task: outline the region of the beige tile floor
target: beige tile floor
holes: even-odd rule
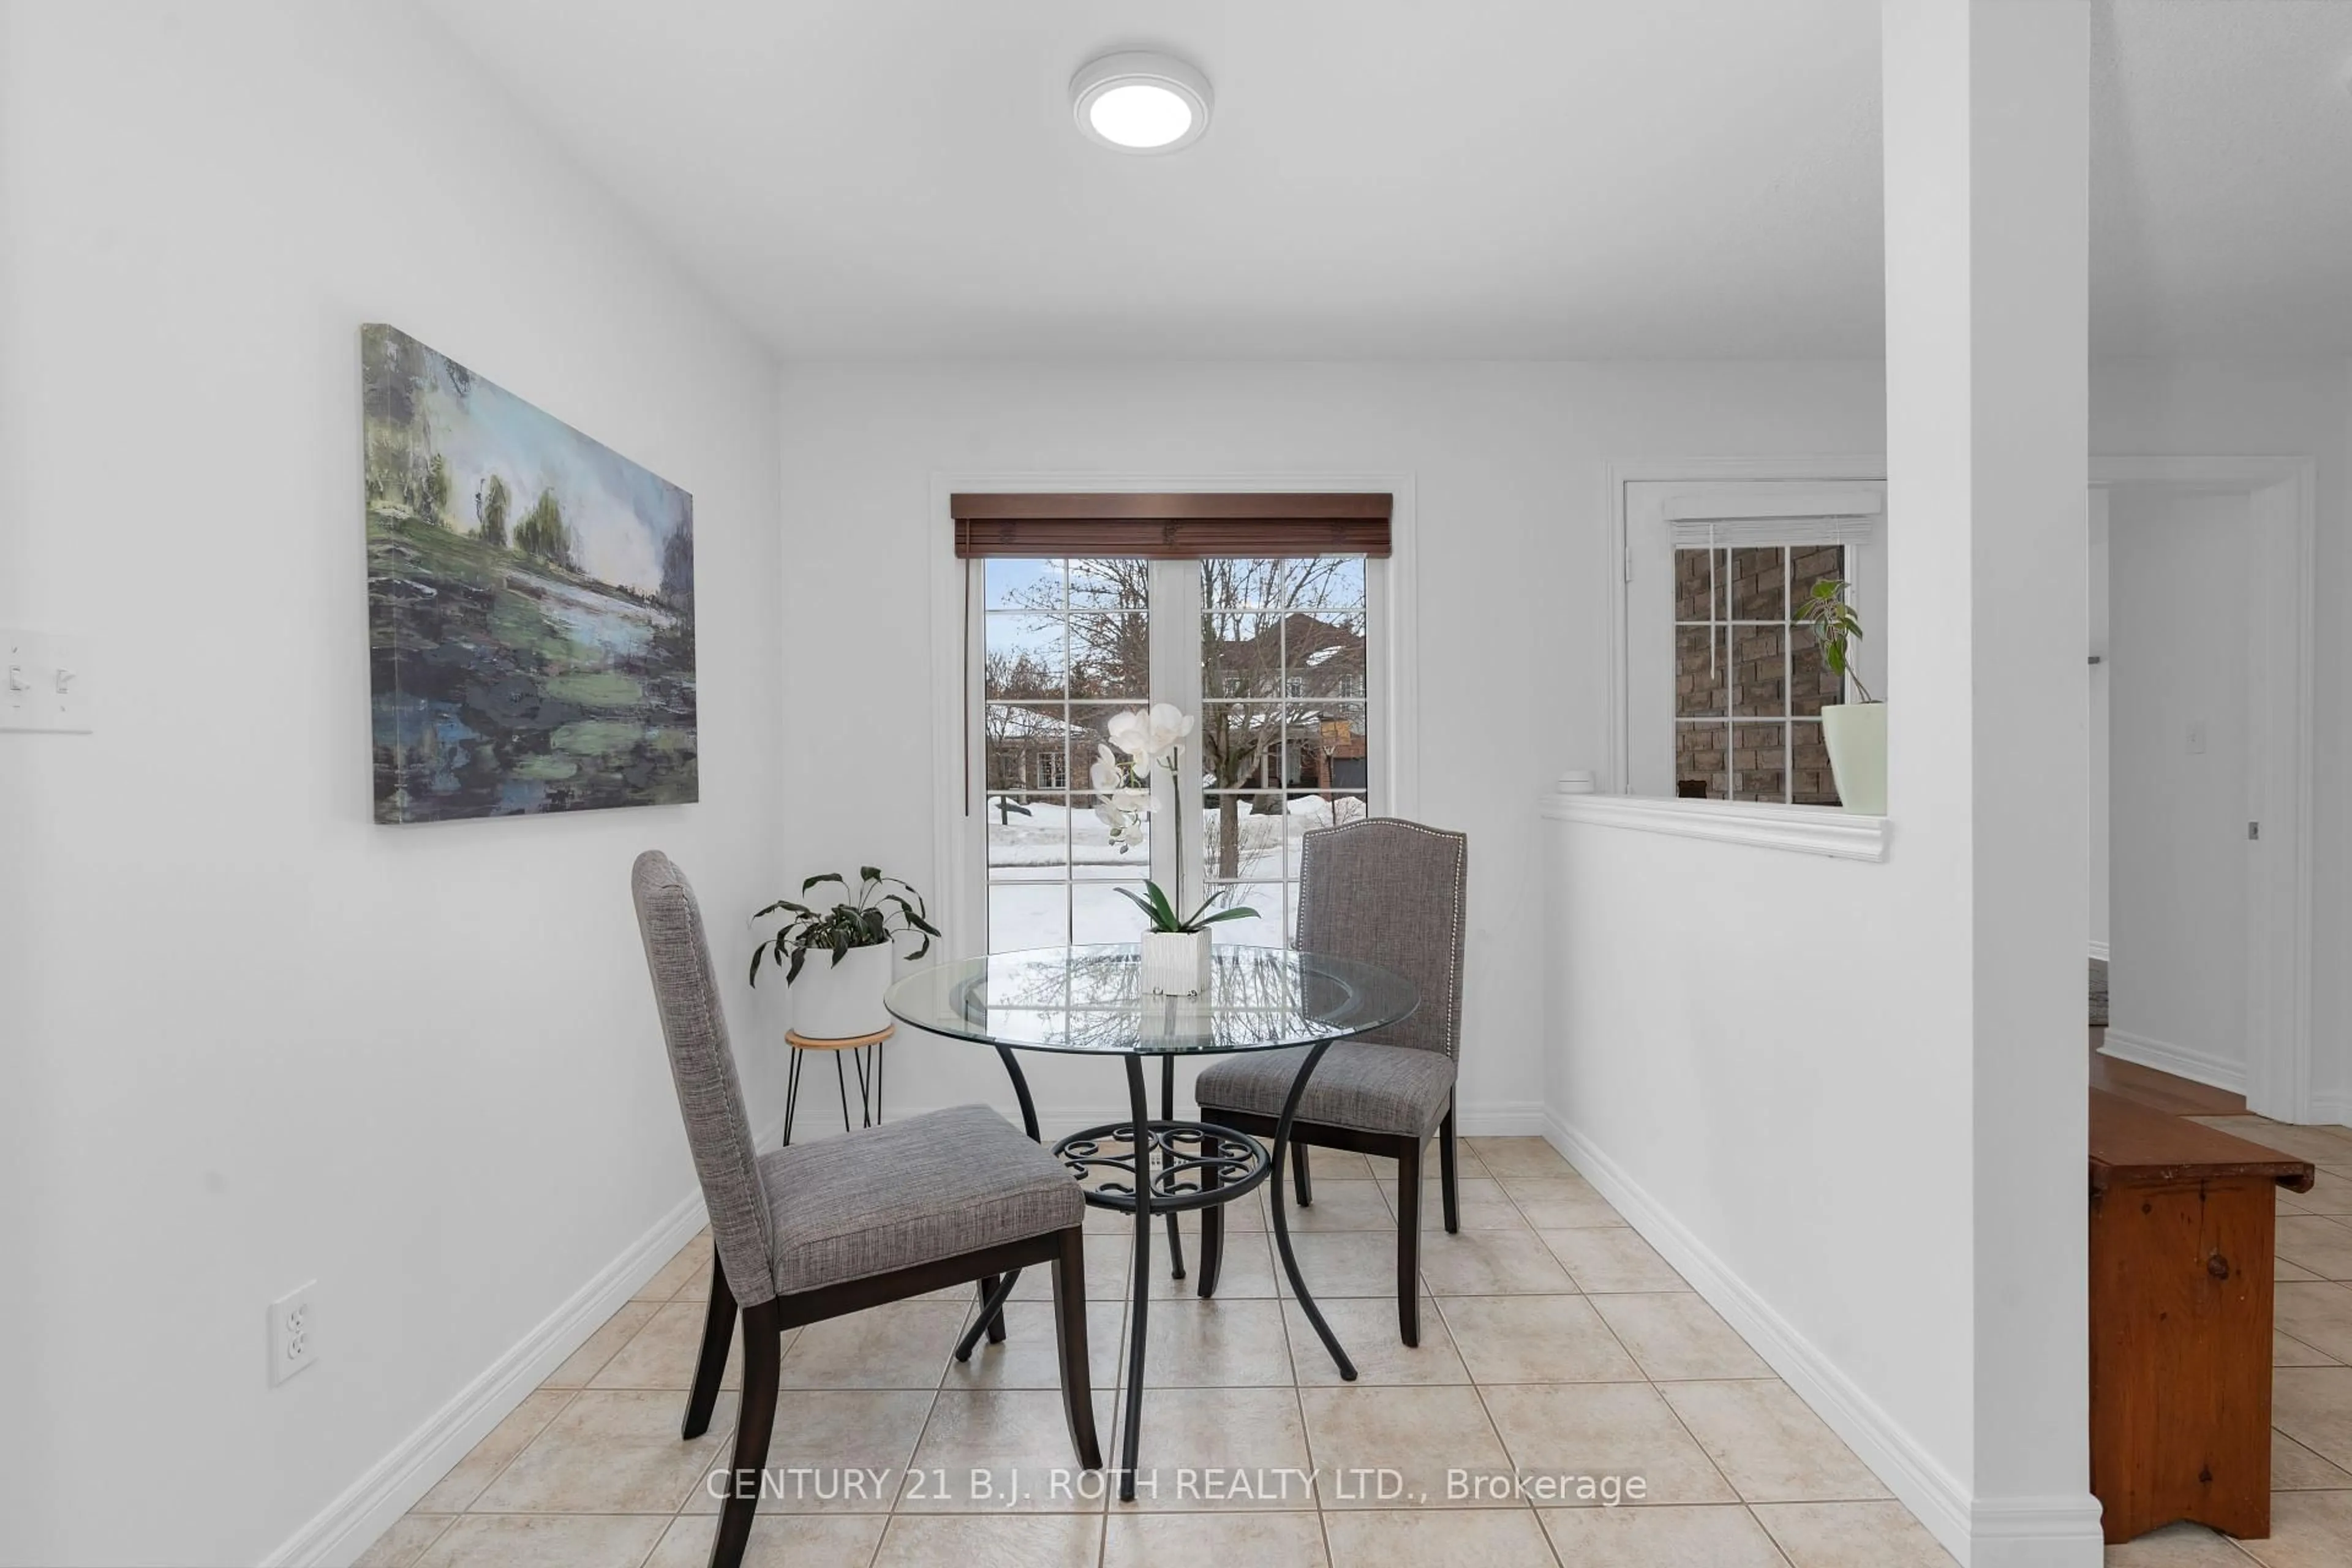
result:
[[[2112,1568],[2246,1568],[2252,1562],[2276,1568],[2342,1568],[2352,1562],[2352,1129],[2289,1126],[2254,1116],[2200,1116],[2193,1120],[2313,1161],[2320,1172],[2310,1194],[2279,1193],[2273,1350],[2273,1526],[2268,1539],[2237,1542],[2194,1525],[2178,1525],[2106,1552]]]
[[[1910,1568],[1952,1561],[1813,1414],[1555,1152],[1538,1140],[1470,1140],[1462,1163],[1463,1232],[1443,1234],[1433,1176],[1424,1205],[1423,1345],[1407,1352],[1395,1338],[1391,1173],[1359,1157],[1316,1152],[1317,1204],[1295,1215],[1302,1265],[1362,1375],[1344,1385],[1279,1279],[1260,1202],[1233,1209],[1219,1299],[1203,1303],[1166,1276],[1166,1248],[1155,1245],[1141,1463],[1161,1489],[1132,1505],[1051,1492],[1050,1473],[1072,1462],[1058,1397],[1045,1279],[1027,1275],[1009,1312],[1009,1342],[956,1365],[949,1351],[972,1309],[963,1290],[801,1330],[787,1345],[771,1471],[814,1468],[803,1494],[763,1501],[750,1561],[763,1565],[1134,1568],[1159,1563],[1575,1565],[1583,1568]],[[700,1483],[731,1443],[731,1391],[706,1438],[684,1444],[677,1433],[708,1289],[708,1239],[697,1239],[370,1550],[368,1567],[700,1568],[716,1509]],[[1089,1212],[1089,1326],[1104,1452],[1111,1456],[1126,1319],[1127,1221]],[[1448,1499],[1447,1470],[1642,1479],[1640,1507],[1545,1506],[1507,1497]],[[2315,1384],[2281,1418],[2305,1434],[2306,1475],[2346,1480],[2318,1456],[2352,1446],[2352,1390],[2334,1417],[2299,1413],[2326,1392]],[[2313,1378],[2352,1375],[2321,1343],[2352,1353],[2352,1315],[2316,1300],[2298,1308]],[[858,1496],[837,1478],[850,1466],[885,1473]],[[1389,1471],[1395,1498],[1341,1471]],[[982,1468],[998,1496],[982,1500],[969,1481]],[[1030,1497],[1003,1507],[1016,1475]]]

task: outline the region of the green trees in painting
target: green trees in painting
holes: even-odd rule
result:
[[[552,490],[545,490],[514,532],[514,546],[522,552],[556,565],[570,567],[573,564],[571,538],[562,519],[560,505]]]
[[[426,468],[417,510],[422,519],[446,527],[450,487],[446,464],[442,455],[436,452],[432,457]]]
[[[664,602],[690,617],[694,610],[693,573],[693,536],[690,514],[669,535],[663,552],[660,596]]]
[[[691,496],[394,328],[364,327],[362,352],[372,701],[377,820],[387,823],[690,802],[698,796]]]
[[[510,491],[502,477],[492,474],[477,495],[478,536],[486,543],[504,549],[508,544],[507,523],[510,501]]]

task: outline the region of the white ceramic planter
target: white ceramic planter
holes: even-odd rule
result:
[[[835,965],[829,952],[812,952],[792,989],[794,996],[794,1031],[804,1038],[829,1040],[849,1038],[879,1032],[889,1021],[881,1001],[892,979],[893,948],[887,944],[850,949]]]
[[[1822,711],[1823,737],[1844,811],[1859,815],[1885,816],[1886,805],[1887,708],[1883,702],[1825,705]]]
[[[1202,931],[1191,932],[1146,931],[1141,938],[1141,985],[1146,994],[1194,996],[1208,988],[1210,957],[1210,932]]]

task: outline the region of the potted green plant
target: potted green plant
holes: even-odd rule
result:
[[[1159,703],[1148,709],[1115,713],[1105,723],[1110,744],[1100,745],[1088,779],[1098,795],[1097,815],[1109,826],[1111,840],[1123,854],[1141,838],[1141,816],[1151,809],[1149,772],[1155,765],[1169,772],[1171,795],[1180,792],[1182,742],[1192,731],[1195,721],[1169,703]],[[1141,910],[1148,923],[1141,938],[1141,985],[1148,994],[1195,995],[1207,985],[1211,924],[1256,916],[1250,906],[1216,909],[1224,893],[1210,893],[1189,915],[1180,914],[1183,855],[1183,810],[1173,813],[1173,858],[1179,869],[1179,898],[1172,899],[1154,881],[1147,881],[1143,895],[1126,889],[1116,889]]]
[[[810,973],[810,983],[796,993],[795,1032],[809,1039],[846,1039],[879,1032],[888,1021],[881,1000],[891,980],[892,959],[899,938],[912,936],[917,942],[908,958],[921,959],[939,932],[928,920],[923,900],[910,886],[866,866],[855,889],[838,873],[817,874],[803,881],[803,897],[824,883],[838,884],[844,896],[827,909],[782,899],[759,910],[754,919],[781,911],[790,918],[753,952],[750,978],[755,985],[764,958],[784,968],[788,986],[800,980],[811,953],[829,953],[829,962]]]
[[[1849,599],[1850,583],[1835,578],[1817,582],[1799,608],[1799,619],[1811,630],[1822,651],[1825,663],[1858,700],[1827,704],[1822,710],[1822,736],[1843,808],[1850,813],[1880,816],[1886,812],[1886,704],[1872,697],[1853,664],[1853,645],[1864,637],[1859,618]]]

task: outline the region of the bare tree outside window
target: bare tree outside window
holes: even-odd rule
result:
[[[1286,791],[1304,784],[1319,792],[1351,786],[1360,796],[1363,778],[1335,782],[1332,752],[1361,745],[1366,682],[1363,561],[1353,557],[1293,557],[1265,559],[1213,559],[1202,563],[1202,784],[1213,819],[1211,879],[1230,881],[1242,876],[1241,813],[1282,813]],[[1326,733],[1326,710],[1347,730]]]
[[[1304,831],[1367,816],[1370,769],[1366,563],[1361,556],[1201,560],[1197,647],[1201,680],[1199,739],[1188,756],[1199,763],[1204,879],[1265,917],[1216,928],[1219,940],[1278,944],[1287,940],[1296,901],[1297,839]],[[1094,819],[1086,778],[1109,713],[1151,699],[1151,586],[1156,563],[1138,558],[988,561],[982,725],[990,842],[990,947],[1108,939],[1088,910],[1118,881],[1146,873],[1148,848],[1120,856]]]

